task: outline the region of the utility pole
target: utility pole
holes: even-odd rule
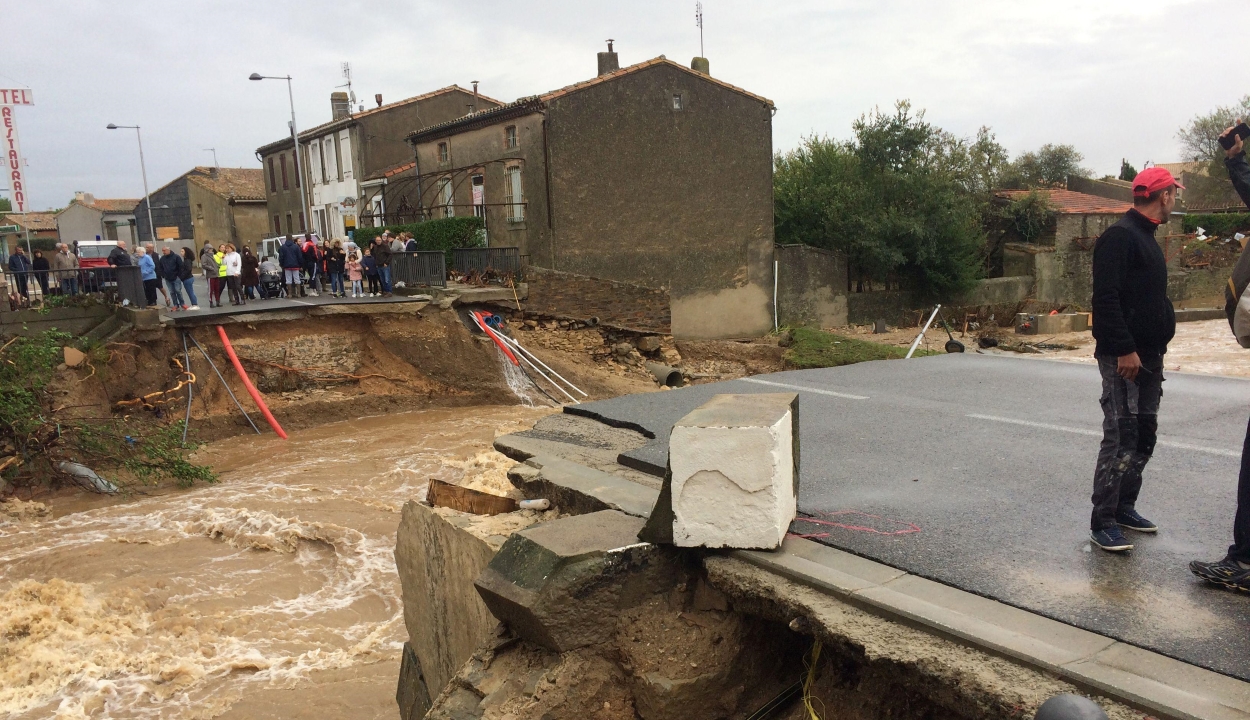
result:
[[[700,48],[700,57],[707,57],[704,53],[703,30],[703,9],[701,0],[697,0],[696,5],[696,24],[699,30]]]

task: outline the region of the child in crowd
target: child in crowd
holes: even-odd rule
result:
[[[368,280],[369,286],[369,292],[366,296],[375,297],[381,293],[380,276],[375,260],[372,256],[370,249],[366,248],[364,251],[364,256],[361,262],[364,273]]]
[[[348,257],[345,267],[348,277],[352,285],[352,289],[351,298],[363,297],[362,278],[362,266],[356,253],[352,252]]]

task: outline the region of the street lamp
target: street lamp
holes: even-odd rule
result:
[[[150,199],[146,175],[146,171],[139,126],[132,126],[118,125],[111,123],[106,126],[106,129],[112,130],[121,129],[135,129],[137,138],[141,163],[141,169],[143,180],[145,200],[149,224],[150,240],[155,243],[156,238],[152,216]]]
[[[295,169],[301,202],[302,213],[304,218],[303,225],[305,233],[311,221],[311,216],[303,183],[300,146],[298,139],[292,88],[290,75],[284,76],[263,76],[258,73],[252,73],[248,80],[257,81],[268,79],[281,79],[286,81],[288,85],[288,94],[291,112],[290,128],[294,145]]]

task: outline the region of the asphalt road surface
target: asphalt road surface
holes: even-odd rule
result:
[[[841,368],[786,372],[665,392],[626,396],[565,409],[654,435],[654,442],[620,457],[623,463],[662,475],[672,423],[716,393],[800,392],[801,485],[800,513],[824,522],[796,521],[791,531],[907,571],[1244,680],[1250,680],[1250,596],[1204,586],[1186,569],[1189,560],[1221,558],[1230,542],[1240,451],[1250,409],[1250,380],[1176,373],[1167,375],[1160,414],[1160,442],[1147,472],[1137,509],[1162,527],[1157,536],[1128,533],[1137,549],[1122,555],[1108,554],[1088,544],[1092,475],[1101,434],[1100,381],[1096,366],[970,354],[856,364]]]

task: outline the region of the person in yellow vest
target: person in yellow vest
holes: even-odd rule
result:
[[[213,257],[218,266],[218,282],[215,289],[215,301],[217,306],[221,308],[221,295],[226,286],[227,268],[225,263],[226,249],[226,244],[219,245],[216,252]]]

